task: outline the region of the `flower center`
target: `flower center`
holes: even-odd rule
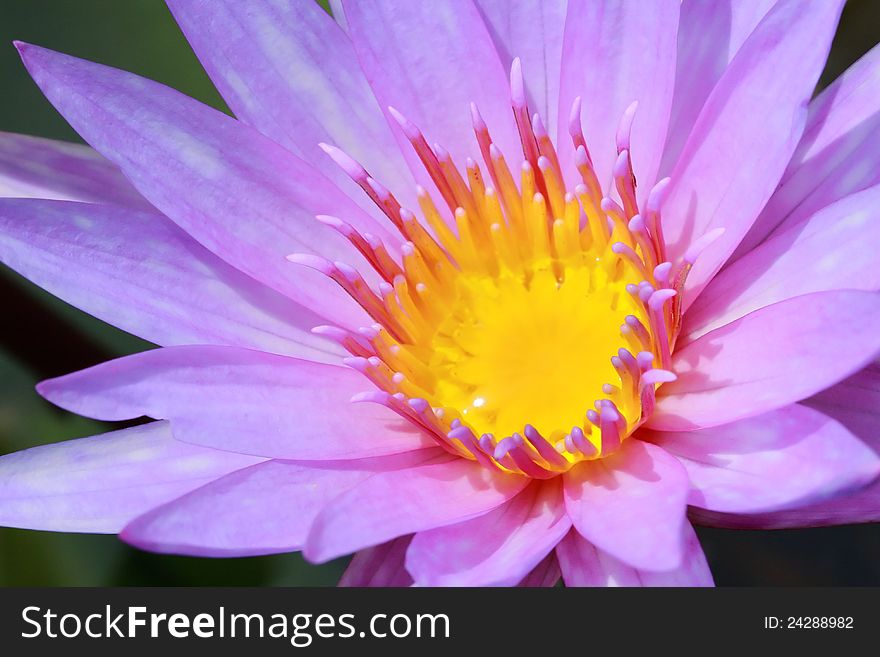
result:
[[[354,333],[335,327],[316,327],[315,331],[341,343],[352,355],[345,363],[366,375],[377,387],[353,400],[382,403],[432,433],[445,449],[490,467],[541,478],[554,476],[579,461],[609,455],[652,413],[656,387],[675,378],[669,362],[680,321],[679,292],[698,252],[717,235],[707,235],[675,266],[666,260],[659,213],[669,179],[657,183],[640,211],[628,142],[636,104],[623,115],[616,142],[618,156],[613,172],[613,190],[603,194],[580,126],[580,100],[574,102],[569,126],[580,182],[568,193],[555,149],[538,115],[528,115],[518,59],[511,70],[512,105],[525,157],[515,178],[475,106],[471,105],[473,124],[485,169],[468,158],[464,177],[441,145],[429,146],[420,130],[393,108],[388,108],[413,146],[449,211],[441,211],[425,188],[418,188],[421,222],[353,159],[332,145],[323,148],[383,210],[405,240],[392,250],[372,235],[361,235],[339,217],[317,217],[349,239],[384,280],[373,291],[354,268],[313,256],[293,255],[288,259],[316,269],[336,280],[376,322]]]
[[[645,350],[621,334],[620,328],[629,314],[646,322],[640,303],[625,291],[625,281],[641,280],[634,267],[600,245],[589,245],[562,255],[554,241],[553,248],[534,244],[513,262],[500,262],[495,251],[485,248],[481,269],[467,268],[455,277],[453,295],[445,317],[428,328],[423,343],[428,345],[428,369],[434,376],[424,383],[426,396],[434,406],[454,410],[478,435],[511,436],[530,424],[554,442],[563,439],[573,426],[583,426],[594,400],[606,398],[609,382],[620,382],[610,358],[621,348]],[[611,391],[621,414],[635,422],[638,418],[639,406],[631,391]],[[516,239],[515,231],[506,226],[496,238],[507,240],[506,251],[511,251]],[[542,209],[535,207],[534,231],[549,229]],[[578,225],[569,226],[567,238],[580,241]]]

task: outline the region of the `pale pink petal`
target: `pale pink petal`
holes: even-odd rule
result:
[[[477,6],[486,23],[505,68],[510,68],[513,58],[520,57],[529,106],[533,112],[539,113],[550,135],[556,134],[563,37],[568,0],[544,0],[540,2],[511,2],[507,0],[476,0]]]
[[[670,123],[661,166],[661,175],[666,175],[672,170],[708,96],[746,39],[777,0],[716,0],[709,2],[702,0],[683,0],[681,7],[677,44],[677,65]]]
[[[106,533],[117,533],[130,519],[233,471],[253,465],[262,459],[189,445],[175,440],[166,422],[158,422],[89,437],[36,447],[0,457],[0,525],[52,531]]]
[[[399,455],[369,459],[326,462],[267,461],[230,474],[138,517],[127,524],[121,534],[122,539],[135,546],[155,552],[217,557],[265,554],[294,551],[301,549],[315,516],[330,500],[377,472],[414,466],[436,456],[439,448]]]
[[[300,157],[312,163],[351,196],[375,212],[379,211],[359,188],[318,146],[323,142],[334,144],[353,157],[403,201],[408,195],[413,196],[413,183],[386,121],[361,69],[348,36],[316,2],[245,3],[235,0],[171,0],[169,8],[217,88],[238,119],[256,128]]]
[[[339,347],[309,332],[321,320],[313,313],[244,274],[206,250],[163,215],[116,206],[29,199],[0,199],[0,260],[26,278],[77,307],[124,330],[161,345],[216,344],[253,348],[326,362],[339,362]]]
[[[648,422],[650,429],[681,431],[714,426],[757,415],[796,402],[834,384],[869,363],[880,350],[880,294],[873,292],[839,290],[803,295],[765,307],[705,335],[674,353],[672,366],[678,377],[676,381],[664,384],[659,390],[656,410]]]
[[[690,505],[722,512],[749,513],[797,507],[827,499],[863,486],[880,474],[880,460],[873,450],[834,419],[805,406],[795,404],[760,416],[693,432],[660,432],[642,431],[638,434],[679,458],[688,473],[691,485],[688,501]]]
[[[841,289],[880,290],[880,269],[877,265],[877,249],[880,239],[880,184],[868,189],[851,195],[826,207],[796,226],[775,234],[771,238],[718,274],[709,284],[685,315],[682,344],[758,309],[788,298],[819,291]]]
[[[851,431],[876,451],[880,453],[880,377],[880,362],[875,361],[863,369],[832,387],[826,389],[804,401],[804,404],[817,409],[841,422]]]
[[[407,571],[404,564],[406,552],[413,536],[404,536],[383,544],[361,550],[355,554],[346,570],[337,584],[341,587],[407,587],[413,584],[412,578]]]
[[[632,154],[634,171],[639,185],[639,195],[642,200],[653,185],[660,162],[670,114],[676,63],[676,40],[680,3],[676,0],[659,0],[633,3],[626,0],[571,0],[568,7],[563,48],[558,130],[562,161],[568,163],[565,169],[573,168],[573,151],[567,130],[569,114],[575,97],[582,97],[582,123],[584,133],[600,183],[605,187],[610,186],[612,168],[616,158],[615,136],[623,114],[634,101],[639,102],[632,129]]]
[[[112,203],[145,209],[150,207],[149,203],[136,191],[117,168],[89,147],[83,145],[18,134],[0,132],[0,197],[39,198],[80,201],[95,203]]]
[[[880,149],[880,46],[876,46],[824,90],[810,105],[805,132],[777,190],[733,256],[738,257],[747,252],[775,230],[782,230],[799,224],[815,212],[849,195],[880,183],[880,168],[877,154]]]
[[[690,516],[696,523],[707,526],[734,529],[785,529],[818,527],[880,522],[880,478],[862,489],[827,501],[787,510],[749,514],[725,513],[696,508],[692,508]]]
[[[325,276],[285,260],[293,252],[316,253],[330,259],[350,260],[356,253],[337,232],[315,220],[314,215],[320,213],[342,216],[356,228],[382,236],[387,233],[311,165],[242,123],[164,86],[128,73],[25,44],[18,45],[26,66],[47,97],[84,138],[119,167],[149,201],[209,249],[239,269],[332,320],[357,328],[368,321],[362,310]]]
[[[564,474],[564,492],[566,508],[576,530],[589,542],[635,568],[654,571],[667,571],[678,567],[683,557],[682,527],[685,522],[686,501],[689,485],[686,472],[677,459],[657,446],[632,438],[625,441],[618,452],[600,460],[583,462]]]
[[[557,557],[554,551],[549,554],[524,578],[520,582],[517,586],[525,588],[538,588],[555,587],[561,578],[561,573]]]
[[[723,264],[746,233],[774,191],[796,147],[804,128],[807,104],[824,65],[843,2],[836,0],[814,0],[810,2],[781,1],[774,6],[746,40],[708,97],[671,175],[672,183],[664,209],[664,230],[671,258],[680,257],[694,241],[710,230],[722,228],[726,232],[703,252],[688,279],[685,306],[689,304]]]
[[[544,482],[535,482],[511,500],[486,514],[465,522],[420,532],[414,538],[407,552],[406,567],[418,585],[431,586],[511,586],[517,584],[547,556],[571,527],[562,499],[561,483],[558,477]]]
[[[450,456],[443,457],[435,463],[391,472],[376,474],[333,500],[322,510],[315,520],[303,552],[310,561],[323,562],[401,536],[465,521],[495,509],[523,489],[531,480],[524,476],[493,471],[473,461]]]
[[[438,143],[449,152],[459,166],[464,166],[466,156],[474,157],[479,153],[471,126],[469,103],[476,103],[489,127],[494,141],[507,157],[515,161],[521,149],[511,110],[508,77],[481,16],[470,0],[433,0],[429,2],[402,2],[391,0],[375,0],[371,2],[343,2],[350,34],[364,71],[383,110],[391,105],[423,130],[429,144]],[[389,117],[404,153],[417,177],[424,182],[424,169],[396,122]]]
[[[713,513],[695,509],[693,513],[701,523],[724,527],[769,528],[805,527],[874,522],[880,521],[880,477],[869,485],[848,495],[841,495],[819,503],[782,511],[756,514],[735,514]],[[876,455],[880,454],[880,366],[874,362],[869,367],[803,402],[837,420],[873,450]]]
[[[593,545],[572,529],[555,550],[566,587],[714,587],[712,575],[696,535],[688,522],[682,528],[684,536],[684,552],[681,563],[678,567],[667,571],[657,572],[638,570]]]
[[[372,403],[351,403],[352,396],[372,386],[368,380],[353,369],[230,347],[208,346],[182,346],[152,350],[110,361],[72,374],[42,382],[37,389],[46,398],[65,409],[98,419],[119,420],[145,416],[170,420],[176,438],[183,441],[231,451],[293,460],[325,460],[366,458],[420,449],[437,444],[416,426],[385,407]]]

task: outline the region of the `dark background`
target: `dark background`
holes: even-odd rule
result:
[[[19,39],[138,73],[164,83],[220,109],[226,109],[161,0],[0,0],[0,130],[77,141],[81,140],[45,100],[24,70],[10,42]],[[0,272],[0,455],[35,445],[107,431],[108,425],[67,414],[41,400],[32,388],[37,381],[152,346],[64,304],[4,268]],[[57,534],[0,528],[0,585],[334,585],[345,564],[344,560],[321,566],[307,565],[298,554],[256,558],[216,560],[155,555],[130,548],[111,536]],[[880,524],[832,528],[764,532],[699,529],[700,537],[718,585],[880,585]],[[880,39],[880,0],[849,0],[819,87],[827,85]]]

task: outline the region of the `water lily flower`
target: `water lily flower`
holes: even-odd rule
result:
[[[22,61],[51,103],[95,150],[7,134],[0,143],[3,195],[0,205],[0,256],[7,265],[54,294],[103,320],[161,346],[41,383],[38,393],[64,409],[104,421],[151,417],[152,423],[11,454],[0,458],[0,523],[14,527],[112,534],[149,551],[207,556],[244,556],[301,550],[314,563],[356,553],[341,583],[351,585],[593,585],[712,585],[712,578],[690,521],[733,527],[805,526],[877,520],[880,515],[878,412],[880,397],[880,271],[875,257],[880,240],[880,49],[875,48],[812,101],[841,10],[841,1],[503,0],[336,2],[336,20],[308,1],[169,0],[171,10],[235,119],[148,79],[20,42]]]

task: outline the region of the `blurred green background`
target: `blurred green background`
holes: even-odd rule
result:
[[[45,100],[25,72],[10,42],[20,39],[138,73],[164,83],[217,108],[226,109],[161,0],[0,0],[0,80],[2,84],[0,130],[78,141],[78,137]],[[0,455],[34,445],[107,431],[108,425],[63,413],[39,398],[32,388],[37,381],[98,363],[105,359],[145,349],[151,346],[58,301],[4,268],[0,273]],[[318,567],[306,564],[298,554],[256,558],[216,560],[161,556],[134,550],[111,536],[54,534],[0,528],[0,585],[334,585],[344,567],[345,560]],[[822,529],[756,532],[699,529],[700,537],[719,585],[880,585],[880,524]],[[880,39],[880,0],[849,0],[820,87],[828,84]]]

